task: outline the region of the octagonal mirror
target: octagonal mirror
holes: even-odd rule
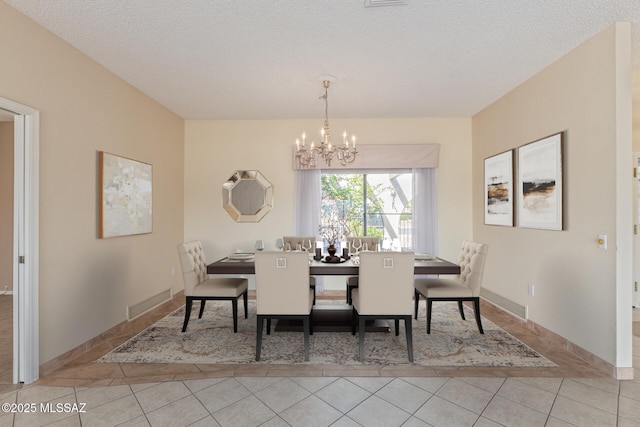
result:
[[[238,170],[222,185],[222,199],[223,207],[232,218],[237,222],[258,222],[270,211],[273,206],[273,186],[259,171],[251,170]]]

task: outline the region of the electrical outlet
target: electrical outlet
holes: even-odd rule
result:
[[[530,283],[528,285],[528,293],[530,296],[534,296],[535,294],[535,289],[534,284]]]

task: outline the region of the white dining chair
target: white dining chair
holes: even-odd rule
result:
[[[480,294],[482,287],[482,282],[485,263],[489,245],[470,241],[463,241],[458,261],[461,271],[459,275],[455,275],[449,278],[424,278],[416,279],[414,283],[415,290],[414,297],[414,315],[417,320],[420,295],[426,298],[427,308],[426,333],[430,333],[432,313],[432,305],[434,301],[457,301],[461,318],[465,320],[463,301],[469,301],[473,303],[476,322],[480,333],[484,333],[481,320],[480,309]]]
[[[184,281],[184,292],[186,300],[185,309],[185,317],[182,332],[186,332],[194,300],[200,301],[199,319],[203,316],[206,300],[230,300],[232,304],[234,333],[236,333],[238,324],[237,315],[237,302],[239,297],[243,296],[245,320],[248,316],[247,302],[248,282],[247,278],[209,278],[207,272],[207,264],[201,241],[193,241],[178,244],[178,250]]]
[[[360,252],[364,248],[369,251],[379,251],[379,238],[376,236],[348,236],[346,239],[346,243],[350,253],[352,253],[352,248],[354,251],[356,246]],[[346,300],[349,305],[352,303],[352,290],[358,287],[359,280],[358,276],[350,276],[346,278]],[[357,244],[353,245],[355,241]]]
[[[367,320],[384,319],[395,319],[395,334],[399,334],[399,320],[404,320],[408,355],[409,362],[413,362],[412,327],[412,311],[414,268],[414,252],[363,252],[360,256],[359,279],[359,287],[352,290],[352,335],[356,332],[356,325],[359,332],[359,361],[364,362],[364,348],[365,326]]]
[[[295,251],[298,247],[301,250],[307,250],[311,254],[315,254],[316,242],[316,236],[283,236],[283,248],[285,251],[290,250]],[[316,276],[310,276],[309,281],[309,285],[312,290],[314,295],[313,303],[315,306],[316,300]]]
[[[260,361],[264,320],[267,320],[267,335],[270,335],[270,325],[271,319],[297,319],[302,320],[304,337],[304,360],[309,361],[309,336],[312,332],[311,321],[313,302],[313,291],[309,286],[309,259],[306,252],[260,252],[255,254],[256,305],[257,313],[256,361]]]

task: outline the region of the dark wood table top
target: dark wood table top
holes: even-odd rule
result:
[[[255,266],[253,260],[233,260],[224,258],[207,265],[207,274],[227,274],[250,275],[255,274]],[[313,260],[310,266],[310,275],[335,275],[354,276],[359,274],[359,266],[348,260],[342,263],[325,263]],[[414,272],[417,275],[434,274],[460,274],[460,266],[451,262],[438,258],[429,261],[416,260],[414,266]]]

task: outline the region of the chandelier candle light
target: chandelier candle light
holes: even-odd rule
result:
[[[325,103],[325,119],[321,134],[321,144],[317,147],[314,140],[308,148],[306,144],[306,132],[302,133],[301,140],[296,138],[296,158],[299,165],[305,167],[317,167],[319,158],[323,159],[327,166],[331,166],[331,162],[335,155],[342,166],[346,166],[354,161],[357,155],[355,134],[351,136],[351,141],[347,137],[347,132],[343,131],[343,138],[342,145],[333,145],[331,142],[331,135],[328,117],[328,89],[332,80],[325,76],[322,80],[325,92],[319,99],[323,99]]]

